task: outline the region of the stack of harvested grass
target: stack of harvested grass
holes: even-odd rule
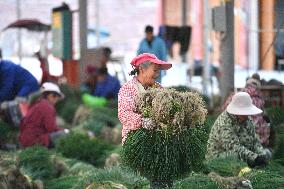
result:
[[[178,92],[173,89],[153,89],[139,95],[136,101],[137,112],[141,114],[145,117],[151,117],[156,123],[157,127],[151,131],[143,128],[130,132],[128,135],[122,150],[122,159],[125,164],[151,181],[157,181],[170,185],[174,180],[183,176],[187,173],[193,170],[198,171],[202,166],[202,162],[205,156],[206,148],[207,136],[202,126],[204,122],[207,112],[203,101],[199,94],[190,92]]]
[[[247,164],[236,157],[234,156],[229,156],[225,157],[222,157],[211,159],[206,162],[207,168],[209,172],[215,172],[219,174],[221,176],[237,176],[242,169],[248,166],[247,165]]]
[[[61,153],[66,157],[73,158],[90,163],[96,166],[103,166],[106,158],[108,154],[114,147],[114,146],[102,140],[100,140],[96,138],[91,139],[86,135],[78,133],[74,133],[72,131],[69,135],[59,140],[58,144],[56,146],[56,151]]]
[[[20,167],[22,171],[27,173],[32,179],[47,179],[51,178],[55,176],[55,170],[52,164],[50,153],[45,147],[39,146],[35,146],[27,148],[19,153],[18,158],[18,162]]]
[[[205,175],[199,174],[193,174],[188,177],[175,183],[173,187],[173,189],[187,189],[185,188],[192,189],[221,189],[213,180]]]
[[[246,163],[243,162],[235,157],[231,156],[223,157],[213,159],[208,161],[206,165],[207,165],[208,169],[211,173],[208,176],[218,183],[223,188],[236,188],[240,187],[244,180],[249,180],[251,183],[253,189],[275,188],[276,189],[280,188],[284,186],[284,181],[283,177],[284,173],[284,168],[279,164],[273,161],[269,163],[269,165],[264,169],[251,169],[247,167]]]

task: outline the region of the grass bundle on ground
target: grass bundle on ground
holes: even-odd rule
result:
[[[81,179],[81,177],[77,176],[62,176],[64,177],[60,177],[55,179],[50,180],[45,184],[45,188],[50,189],[69,189],[74,188]]]
[[[58,143],[56,147],[57,152],[61,153],[65,156],[70,158],[74,158],[83,161],[90,163],[96,166],[103,166],[105,161],[105,159],[109,152],[113,149],[113,145],[110,144],[104,141],[100,140],[96,138],[91,139],[86,135],[78,133],[71,133],[71,134],[61,139]]]
[[[236,157],[232,156],[227,156],[229,157],[223,157],[211,159],[206,162],[206,166],[209,172],[211,172],[213,171],[217,173],[222,176],[236,176],[239,174],[240,170],[247,166],[247,164]]]
[[[85,129],[89,129],[93,131],[95,131],[95,133],[99,133],[102,127],[107,126],[113,127],[120,123],[117,117],[117,109],[105,107],[98,107],[93,109],[89,119],[83,123]]]
[[[174,183],[173,189],[221,189],[216,183],[207,176],[206,175],[198,174],[193,174],[188,177],[182,180],[178,181]]]
[[[32,179],[47,179],[53,177],[55,172],[53,168],[51,160],[49,151],[45,147],[39,146],[34,146],[25,149],[18,154],[18,162],[20,167],[25,170],[31,174]]]
[[[144,178],[132,172],[128,169],[124,167],[118,167],[120,166],[116,167],[113,167],[109,169],[99,169],[97,173],[93,176],[94,183],[103,182],[109,182],[109,181],[114,183],[121,184],[124,186],[126,186],[128,188],[134,188],[132,189],[138,188],[140,189],[148,186],[149,184],[149,182]]]
[[[275,172],[273,172],[265,170],[253,170],[253,171],[244,176],[251,181],[253,188],[254,189],[269,189],[267,188],[276,189],[280,189],[284,188],[284,177]]]
[[[204,103],[199,94],[188,92],[179,92],[173,89],[157,89],[144,92],[139,95],[135,102],[136,104],[137,112],[141,114],[145,117],[150,117],[156,122],[157,126],[152,130],[147,130],[142,128],[129,133],[122,150],[122,162],[151,181],[158,181],[170,184],[176,179],[180,178],[190,171],[199,170],[202,166],[202,162],[204,158],[206,150],[207,135],[201,126],[204,122],[207,111]]]
[[[270,161],[268,165],[265,169],[267,171],[274,172],[284,177],[284,166],[283,166],[280,164],[272,160],[273,161]]]

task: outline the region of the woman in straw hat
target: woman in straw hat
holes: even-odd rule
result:
[[[262,110],[264,109],[264,103],[265,103],[260,90],[261,86],[260,78],[259,74],[256,73],[246,80],[246,86],[239,91],[246,92],[250,95],[250,96],[252,100],[252,103],[258,108]],[[267,146],[269,145],[270,129],[270,125],[268,117],[267,117],[263,113],[251,116],[253,124],[255,125],[256,129],[256,133],[262,145]],[[233,94],[229,96],[224,105],[225,109],[232,99]]]
[[[262,110],[258,108],[252,104],[252,100],[249,94],[245,92],[237,92],[232,98],[231,102],[227,107],[217,119],[212,127],[209,137],[207,153],[206,158],[209,159],[210,158],[221,157],[229,155],[233,155],[242,160],[243,161],[247,162],[250,167],[261,166],[265,166],[271,158],[271,153],[268,149],[264,149],[256,136],[255,128],[251,121],[250,116],[256,115],[262,113]]]

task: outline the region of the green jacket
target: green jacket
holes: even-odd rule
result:
[[[231,155],[235,155],[240,159],[246,162],[249,160],[254,161],[257,156],[261,154],[265,153],[264,149],[260,143],[257,137],[256,138],[255,128],[250,119],[243,123],[239,123],[236,116],[230,114],[224,111],[217,119],[212,127],[209,137],[206,157],[207,159],[212,158]]]

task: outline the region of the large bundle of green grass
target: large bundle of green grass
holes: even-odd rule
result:
[[[219,174],[221,176],[236,176],[239,174],[240,170],[248,166],[247,165],[247,164],[236,157],[232,156],[226,156],[228,157],[223,157],[211,159],[206,162],[206,166],[209,172],[215,172]]]
[[[103,166],[108,153],[112,150],[113,150],[113,146],[110,144],[104,141],[100,140],[96,138],[91,139],[86,135],[78,133],[72,133],[67,136],[61,139],[60,140],[56,146],[56,151],[61,153],[65,156],[70,158],[74,158],[83,161],[90,163],[96,166]]]
[[[199,94],[188,92],[178,92],[172,89],[154,89],[141,94],[136,101],[137,111],[145,117],[150,117],[155,121],[157,126],[152,130],[142,128],[129,133],[122,150],[122,159],[125,164],[151,181],[158,181],[170,185],[175,179],[180,178],[190,171],[199,170],[202,166],[202,162],[205,156],[206,148],[207,136],[202,126],[207,112],[204,103]]]
[[[45,147],[39,146],[34,146],[25,149],[18,154],[18,161],[19,165],[23,171],[29,175],[32,179],[48,179],[54,176],[55,171],[52,165],[52,161],[51,160],[49,151]]]

